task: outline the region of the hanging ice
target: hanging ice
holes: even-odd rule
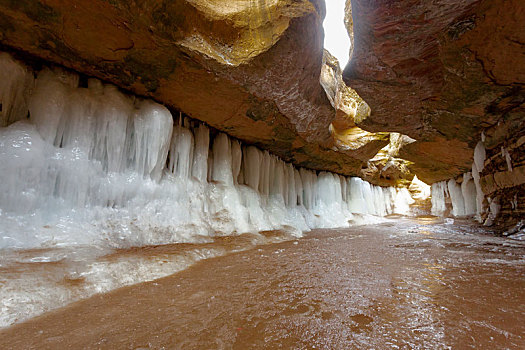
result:
[[[446,208],[445,198],[448,196],[447,182],[443,181],[432,184],[431,190],[432,194],[431,200],[432,206],[431,211],[433,215],[441,216],[445,214]]]
[[[154,102],[125,95],[115,87],[90,78],[87,88],[80,87],[77,75],[58,69],[45,68],[38,74],[34,88],[31,72],[8,56],[0,54],[0,73],[5,79],[0,84],[0,95],[3,105],[2,118],[9,126],[0,129],[0,248],[74,244],[100,244],[121,247],[191,241],[204,237],[294,227],[297,231],[320,227],[336,227],[347,226],[356,220],[355,213],[366,219],[371,215],[382,216],[393,213],[408,214],[411,200],[406,189],[384,188],[371,185],[361,179],[298,168],[253,146],[246,146],[222,133],[211,134],[208,127],[178,116],[175,121],[168,109]]]
[[[483,143],[479,141],[475,148],[474,155],[474,160],[472,166],[472,172],[463,173],[463,180],[461,185],[457,184],[455,179],[451,179],[447,182],[443,181],[432,185],[432,214],[441,216],[445,214],[446,210],[445,198],[449,197],[452,205],[452,215],[457,216],[468,216],[475,215],[477,220],[481,222],[481,215],[484,210],[483,203],[485,198],[480,183],[480,173],[483,168],[486,155]],[[484,134],[481,135],[484,139]]]
[[[448,192],[451,198],[453,210],[452,211],[452,215],[457,216],[465,216],[465,205],[461,187],[453,178],[448,181]]]
[[[464,201],[465,211],[465,215],[472,215],[476,214],[476,195],[477,197],[476,187],[473,180],[471,172],[468,172],[463,175],[463,181],[461,184],[461,188],[462,194]]]

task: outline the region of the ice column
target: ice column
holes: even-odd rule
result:
[[[446,210],[445,197],[448,196],[447,182],[443,181],[432,184],[431,190],[432,194],[431,203],[432,203],[432,207],[431,211],[433,215],[442,216]]]
[[[484,164],[486,153],[483,143],[480,141],[476,146],[474,152],[474,161],[472,167],[472,175],[476,189],[476,216],[478,221],[481,221],[481,215],[484,210],[483,206],[484,194],[481,188],[480,181],[480,174],[484,168]]]
[[[477,193],[476,191],[476,187],[473,180],[471,172],[468,172],[463,175],[463,181],[461,185],[461,191],[463,196],[465,208],[465,215],[472,215],[476,214],[477,207],[476,200]]]
[[[174,174],[184,179],[188,178],[192,171],[192,167],[194,150],[194,137],[190,130],[182,126],[183,121],[179,119],[178,123],[173,130],[170,147],[168,169]],[[203,172],[205,168],[201,161],[204,161],[204,154],[200,154],[197,161],[201,166],[199,171]],[[201,135],[200,143],[204,143],[206,140],[206,136]],[[203,144],[200,144],[199,150],[202,151]],[[199,176],[203,176],[203,174],[199,172]],[[206,164],[207,162],[207,156],[206,158]]]
[[[201,124],[196,128],[195,133],[195,149],[192,168],[192,174],[196,179],[202,183],[207,181],[208,154],[210,139],[209,130],[206,126]],[[172,152],[175,153],[175,150]]]
[[[461,187],[453,178],[448,181],[448,192],[450,196],[452,204],[453,209],[452,211],[452,215],[457,216],[465,216],[465,205],[462,192]]]

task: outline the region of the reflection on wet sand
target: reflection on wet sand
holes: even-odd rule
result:
[[[525,244],[483,234],[480,229],[461,222],[449,226],[424,217],[420,220],[399,219],[380,225],[337,230],[316,230],[302,239],[260,246],[253,249],[199,262],[187,269],[168,277],[119,289],[109,293],[95,296],[3,330],[0,334],[0,349],[35,348],[103,348],[199,349],[208,348],[240,349],[255,348],[341,349],[362,348],[441,349],[445,348],[522,349],[525,343]]]
[[[23,250],[6,250],[0,252],[0,328],[8,326],[99,293],[108,292],[123,286],[149,281],[170,275],[184,269],[201,260],[224,255],[230,253],[245,250],[257,245],[279,242],[293,238],[289,233],[281,231],[266,231],[258,234],[244,234],[236,236],[217,237],[213,239],[205,238],[201,244],[186,243],[115,250],[93,246],[84,246]]]

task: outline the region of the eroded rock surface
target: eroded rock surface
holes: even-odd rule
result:
[[[486,129],[484,133],[486,152],[486,158],[480,180],[481,188],[488,199],[496,205],[499,215],[494,224],[504,228],[514,225],[524,217],[525,211],[525,121],[521,114],[511,113],[502,121],[496,125]]]
[[[424,182],[431,183],[453,177],[471,168],[473,151],[483,129],[496,125],[513,113],[525,118],[523,111],[525,75],[525,8],[521,0],[485,0],[387,1],[352,0],[353,28],[355,45],[352,59],[344,71],[344,80],[370,105],[372,112],[369,117],[359,122],[358,126],[369,131],[393,131],[405,134],[417,140],[399,150],[401,157],[413,162],[411,168]]]
[[[351,61],[344,70],[344,81],[354,90],[338,89],[341,84],[329,59],[324,61],[322,51],[324,4],[322,0],[223,1],[215,0],[140,1],[106,0],[26,0],[1,2],[0,7],[0,42],[4,49],[17,51],[22,58],[37,57],[113,83],[138,95],[149,96],[246,142],[256,145],[300,166],[350,175],[358,175],[378,184],[388,178],[409,179],[414,172],[427,184],[455,177],[471,168],[473,149],[483,129],[496,125],[512,113],[523,116],[525,73],[525,10],[520,0],[486,0],[386,1],[352,0],[345,21],[354,42]],[[416,140],[396,150],[395,157],[386,149],[390,132],[397,132]],[[372,113],[357,113],[360,109],[339,103],[356,92],[371,108]],[[325,72],[332,87],[321,86],[319,79]]]
[[[170,1],[76,0],[67,2],[55,0],[35,1],[9,1],[0,3],[0,41],[5,48],[62,65],[87,75],[101,78],[139,95],[149,96],[244,141],[254,144],[300,166],[346,174],[357,174],[363,160],[338,152],[328,127],[336,114],[319,82],[322,60],[324,3],[319,0],[277,0],[260,2],[251,0],[219,1],[186,0]]]

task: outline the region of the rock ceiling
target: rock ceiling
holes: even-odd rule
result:
[[[378,175],[386,164],[375,155],[393,139],[398,147],[383,149],[383,155],[406,159],[386,178],[397,179],[410,170],[426,182],[442,180],[463,173],[472,163],[472,149],[479,138],[481,128],[495,124],[509,113],[523,113],[525,73],[525,8],[520,0],[444,0],[426,1],[352,0],[352,17],[347,16],[347,25],[353,24],[354,49],[352,59],[342,73],[328,55],[322,55],[324,4],[321,0],[270,0],[266,1],[172,0],[26,0],[0,2],[0,42],[3,48],[34,64],[40,59],[59,64],[89,76],[95,76],[141,96],[148,96],[246,142],[266,149],[300,166],[350,175],[359,175],[378,183],[386,180]],[[398,135],[393,138],[387,132],[403,133],[407,138]]]

